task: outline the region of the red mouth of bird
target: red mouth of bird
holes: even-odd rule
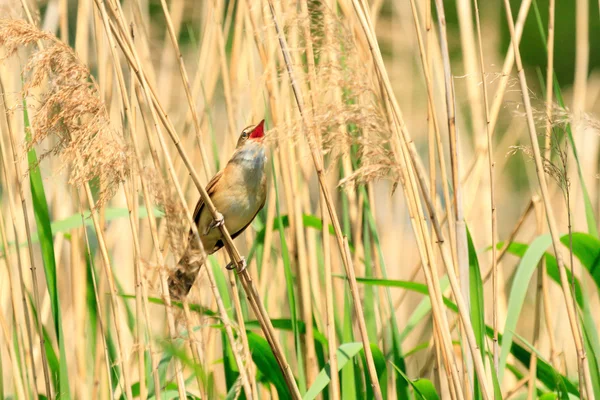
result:
[[[261,141],[264,139],[264,118],[253,130],[250,135],[249,138],[250,139]]]

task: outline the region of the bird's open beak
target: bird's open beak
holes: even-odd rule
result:
[[[264,139],[264,119],[254,128],[249,137],[249,139],[260,140]]]

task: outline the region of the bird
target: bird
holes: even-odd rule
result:
[[[267,189],[265,168],[267,161],[263,118],[260,123],[246,127],[240,134],[235,150],[231,158],[223,169],[216,173],[206,186],[206,190],[218,213],[215,220],[201,197],[197,203],[193,215],[193,219],[198,229],[199,236],[206,255],[213,254],[224,246],[224,240],[219,227],[224,223],[232,238],[239,236],[250,224],[266,203]],[[181,300],[188,294],[204,262],[204,259],[191,229],[189,230],[187,246],[174,272],[169,279],[169,295],[176,300]],[[242,258],[243,268],[245,268],[245,259]]]

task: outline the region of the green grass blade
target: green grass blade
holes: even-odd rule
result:
[[[507,316],[503,331],[503,336],[499,360],[498,375],[501,382],[505,368],[508,355],[510,351],[513,337],[530,281],[542,257],[551,243],[551,239],[549,235],[541,235],[534,240],[526,251],[517,268],[511,289],[507,309]]]
[[[395,365],[393,365],[396,370],[405,381],[411,386],[412,386],[415,393],[415,397],[418,399],[429,400],[439,400],[439,396],[434,386],[430,380],[426,379],[422,379],[412,380],[399,368]]]
[[[342,370],[348,363],[355,356],[362,350],[362,343],[358,342],[353,342],[351,343],[344,343],[339,346],[336,352],[338,365],[337,364],[338,372]],[[327,363],[325,367],[320,371],[312,385],[303,397],[303,400],[313,400],[326,388],[330,381],[331,371],[329,367],[329,363]]]
[[[288,389],[278,364],[266,339],[253,332],[249,331],[247,332],[248,342],[253,360],[260,374],[260,380],[263,382],[268,382],[274,385],[280,399],[290,398],[290,393]]]
[[[347,367],[342,370],[340,384],[342,399],[353,400],[359,398],[357,390],[356,375],[356,363],[351,359]],[[349,292],[346,288],[344,291],[344,312],[343,317],[342,340],[345,344],[353,341],[353,324],[351,300],[350,297]],[[338,359],[338,365],[340,362],[338,357]]]
[[[223,356],[223,363],[225,379],[227,387],[233,387],[238,379],[239,377],[239,371],[234,357],[232,348],[235,344],[230,343],[227,335],[225,329],[221,329],[222,352]],[[210,258],[211,263],[210,267],[212,268],[218,290],[221,295],[225,309],[228,310],[228,315],[231,321],[233,318],[233,311],[231,301],[225,276],[217,261],[214,257]]]
[[[89,211],[84,211],[84,220],[82,221],[81,213],[75,214],[69,217],[56,221],[51,222],[50,227],[52,233],[56,234],[60,232],[65,233],[84,226],[93,226],[93,223],[90,217],[91,215]],[[120,219],[128,218],[129,212],[127,208],[122,208],[116,207],[114,208],[106,208],[104,211],[104,218],[106,222],[109,222]],[[32,243],[38,243],[40,239],[40,232],[34,230],[31,234],[31,239]],[[139,219],[147,218],[147,211],[145,207],[139,207],[138,213]],[[156,218],[160,218],[164,216],[163,212],[156,208],[152,212]],[[27,241],[19,244],[20,247],[27,247]],[[0,251],[4,251],[3,246],[0,246]],[[13,245],[15,242],[9,242],[9,245]]]
[[[469,229],[467,228],[467,234],[469,258],[469,277],[471,308],[471,318],[476,341],[479,348],[482,359],[485,359],[485,321],[484,317],[485,313],[483,286],[477,255]],[[484,384],[478,380],[475,372],[473,376],[474,382],[474,398],[479,400],[482,396],[479,384]]]

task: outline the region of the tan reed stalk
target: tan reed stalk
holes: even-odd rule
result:
[[[481,73],[480,68],[479,52],[477,46],[476,27],[473,26],[473,13],[472,0],[460,0],[456,2],[457,15],[459,26],[459,34],[461,46],[461,59],[464,70],[464,81],[466,88],[466,102],[470,110],[470,117],[472,125],[472,129],[474,133],[482,132],[486,129],[483,118],[486,112],[484,109],[484,101],[477,72]],[[484,135],[475,134],[473,138],[473,147],[475,152],[481,152],[485,151],[487,144]]]
[[[219,57],[224,94],[226,106],[226,111],[229,130],[232,138],[236,137],[237,133],[235,130],[236,125],[234,116],[235,114],[232,91],[230,81],[230,77],[229,68],[227,62],[225,44],[221,21],[217,14],[213,12],[213,22],[216,26],[217,46]],[[214,7],[218,9],[222,8],[221,4],[223,0],[213,0]]]
[[[246,363],[246,367],[248,371],[253,399],[259,399],[258,394],[257,385],[255,377],[255,372],[251,356],[251,353],[247,337],[246,327],[242,310],[242,306],[236,281],[234,271],[228,271],[228,275],[233,297],[234,307],[236,314],[239,334],[243,349],[243,359]]]
[[[292,191],[288,194],[293,203],[293,217],[295,221],[295,231],[297,263],[299,278],[301,298],[300,299],[302,318],[305,324],[304,346],[306,350],[306,357],[304,361],[306,368],[306,378],[308,382],[313,382],[318,373],[314,335],[311,288],[312,284],[310,280],[307,256],[307,249],[304,225],[302,220],[303,212],[302,214],[301,196],[293,194],[301,192],[296,174],[290,171],[289,177],[291,180]],[[289,157],[292,162],[285,164],[290,165],[296,165],[293,148],[290,141],[288,141],[288,151]]]
[[[111,364],[109,356],[109,351],[105,335],[105,325],[103,321],[103,316],[102,303],[98,294],[103,292],[101,285],[99,289],[96,279],[95,272],[91,273],[92,282],[96,304],[98,308],[98,323],[99,327],[98,331],[101,337],[101,341],[97,341],[97,346],[102,345],[102,349],[105,357],[104,358],[106,369],[106,374],[108,382],[108,389],[111,393],[111,397],[115,397],[112,391]],[[79,190],[75,187],[76,196],[83,226],[85,227],[85,218],[79,194]],[[91,248],[88,234],[86,229],[84,227],[83,232],[85,240],[87,254],[91,259]],[[94,376],[94,386],[99,392],[100,388],[99,379]],[[94,368],[95,374],[100,373],[100,367]]]
[[[332,372],[330,378],[330,392],[332,399],[339,400],[340,396],[340,385],[338,372],[337,353],[337,344],[335,328],[334,293],[332,274],[330,237],[329,228],[329,218],[325,204],[325,200],[322,193],[320,195],[320,209],[322,221],[322,232],[325,284],[326,318],[326,332],[328,343],[328,350],[330,370]]]
[[[23,289],[23,284],[19,244],[20,242],[18,238],[13,196],[10,182],[8,178],[7,166],[6,161],[3,164],[4,186],[7,190],[6,197],[8,197],[9,207],[13,228],[14,240],[16,244],[15,248],[17,253],[18,260],[19,276],[21,285],[17,286],[17,283],[14,277],[14,266],[11,260],[10,250],[4,217],[0,211],[0,234],[2,237],[2,244],[4,251],[4,256],[8,279],[8,286],[10,291],[13,319],[15,326],[17,341],[19,352],[17,360],[22,360],[18,369],[13,369],[13,375],[19,371],[24,377],[15,378],[25,382],[25,385],[31,388],[35,396],[38,396],[37,389],[35,382],[35,365],[32,357],[25,358],[23,354],[25,348],[25,354],[32,354],[31,350],[33,347],[31,341],[30,322],[27,314],[26,301],[23,290],[22,300],[23,316],[19,311],[18,288]],[[28,375],[30,370],[34,377],[33,384],[28,381]],[[5,160],[4,147],[4,143],[1,145],[3,161]],[[25,334],[30,342],[26,343],[23,332],[25,326]],[[6,112],[4,106],[0,112]],[[24,324],[21,318],[27,318]],[[3,117],[2,121],[6,121]]]
[[[131,104],[127,95],[124,79],[116,51],[112,36],[107,31],[107,37],[110,44],[110,48],[118,84],[118,88],[125,111],[127,119],[130,124],[130,130],[132,142],[136,143],[135,125],[131,125],[134,121]],[[185,398],[185,383],[181,369],[176,364],[176,379],[180,398]],[[135,221],[130,221],[132,232],[132,236],[134,236],[134,245],[137,252],[141,252],[137,238],[137,234],[135,225]],[[158,364],[153,355],[151,360],[155,379],[158,378],[157,371]],[[136,153],[136,158],[139,168],[142,172],[141,159],[137,153],[137,146],[134,146]],[[143,297],[147,300],[145,285],[140,278],[140,283],[142,283],[141,290]],[[103,23],[106,29],[106,16],[100,8]],[[148,216],[152,215],[152,208],[147,205]],[[148,309],[146,303],[145,312],[148,322],[149,320]],[[131,209],[130,199],[127,197],[128,208]],[[161,384],[155,385],[155,390],[159,390]],[[143,197],[147,198],[147,192],[146,190]],[[174,330],[170,333],[174,336]],[[169,310],[166,314],[169,315]]]
[[[0,92],[3,98],[3,115],[8,134],[7,136],[11,149],[15,171],[14,184],[18,191],[22,210],[27,239],[33,288],[32,289],[35,306],[38,311],[36,320],[39,338],[42,368],[44,375],[44,380],[47,397],[52,397],[53,393],[51,389],[45,342],[43,335],[43,324],[41,318],[41,311],[39,297],[39,293],[40,289],[37,278],[37,270],[33,245],[31,239],[31,228],[29,224],[29,215],[23,187],[23,184],[21,179],[24,175],[21,169],[21,162],[17,148],[17,140],[12,129],[6,106],[8,104],[2,80],[0,78]],[[6,183],[10,185],[10,180],[8,176],[8,165],[7,150],[3,139],[0,139],[0,145],[2,149],[2,157],[4,165]],[[21,278],[24,306],[27,307],[25,299],[25,287]],[[35,370],[35,364],[32,359],[32,366]],[[15,234],[15,239],[19,238]],[[31,350],[33,354],[33,346]]]
[[[455,266],[460,282],[460,289],[468,310],[470,308],[470,284],[467,239],[462,197],[463,188],[460,184],[460,159],[458,137],[456,127],[455,94],[453,77],[451,71],[450,59],[448,46],[444,5],[441,0],[435,0],[440,36],[440,45],[442,53],[448,125],[450,160],[452,175],[453,198],[456,238],[456,261]],[[461,346],[466,356],[462,361],[465,366],[464,372],[465,388],[469,388],[473,393],[473,382],[469,381],[473,368],[471,360],[475,355],[471,354],[471,349],[464,345],[464,341],[461,340]],[[460,335],[465,336],[463,325],[461,325]]]
[[[200,150],[205,176],[208,179],[210,171],[206,154],[204,148],[201,144],[202,133],[198,116],[196,110],[196,105],[193,96],[191,95],[189,81],[177,40],[178,31],[172,21],[171,15],[165,1],[161,0],[161,4],[167,25],[167,30],[177,58],[181,77],[194,124],[196,135]],[[191,324],[191,314],[189,310],[189,305],[186,298],[183,302],[184,308],[185,321],[188,331],[193,357],[199,361],[203,367],[205,367],[202,346],[198,346],[198,341],[203,342],[202,338],[199,340],[195,339],[197,335]],[[198,386],[203,398],[206,396],[204,386],[197,375]],[[183,4],[177,4],[177,10],[183,11]],[[180,22],[181,17],[181,13],[177,12],[178,16],[177,20]],[[164,259],[160,266],[164,266]],[[163,293],[165,293],[165,286],[163,286]],[[154,167],[158,168],[156,162]]]
[[[494,100],[490,109],[490,130],[493,134],[503,102],[504,97],[514,63],[514,52],[509,50],[506,54],[499,80],[498,88],[494,96]],[[517,44],[520,43],[532,0],[523,0],[520,6],[515,27],[515,33]]]
[[[177,40],[177,34],[173,25],[169,11],[165,0],[161,0],[161,5],[167,26],[170,39],[178,61],[180,74],[193,122],[198,143],[201,144],[202,132],[200,125],[200,121],[198,117],[196,103],[192,95],[188,76]],[[205,178],[209,180],[210,168],[208,164],[207,156],[203,145],[199,145],[203,167],[205,174]]]
[[[546,102],[546,131],[544,143],[546,159],[550,159],[551,155],[552,122],[553,106],[554,47],[554,43],[555,31],[554,27],[555,21],[555,0],[549,0],[548,34],[547,39]],[[550,348],[550,361],[554,366],[556,351],[553,318],[551,308],[551,300],[549,294],[548,278],[547,274],[543,274],[542,279],[542,289],[544,312]],[[545,258],[542,261],[542,269],[547,270]]]
[[[543,292],[542,281],[545,271],[541,259],[537,268],[536,293],[535,299],[533,338],[532,345],[536,348],[538,348],[540,337],[540,332]],[[536,386],[537,374],[537,360],[538,360],[536,352],[532,352],[529,365],[529,371],[528,392],[527,399],[530,400],[537,398]],[[538,197],[534,203],[536,222],[536,235],[541,235],[544,231],[544,209]]]
[[[124,184],[123,189],[125,194],[134,245],[133,264],[134,262],[134,278],[136,305],[136,320],[137,324],[134,334],[134,346],[137,346],[140,390],[140,398],[144,399],[148,397],[145,375],[145,339],[140,340],[144,335],[144,330],[148,338],[148,344],[155,387],[159,387],[160,383],[157,366],[156,357],[153,350],[153,336],[150,329],[146,329],[149,325],[148,301],[145,292],[145,284],[141,270],[141,256],[142,252],[139,237],[138,191],[135,179],[131,179],[131,194],[128,195],[127,187]],[[134,119],[129,122],[129,130],[131,135],[135,135],[135,131],[137,115],[134,111],[130,109],[129,113]],[[133,82],[131,82],[130,93],[134,94],[133,87]],[[135,167],[132,160],[131,167]],[[152,212],[149,208],[148,213]]]
[[[176,63],[180,56],[179,52],[168,45],[164,45],[160,55],[160,60],[157,66],[157,78],[156,87],[160,93],[168,93],[173,91],[174,78],[177,78],[173,72],[176,68]],[[170,2],[169,18],[167,22],[164,37],[176,38],[180,36],[182,21],[184,15],[185,1],[181,0],[175,0]],[[167,109],[171,109],[173,96],[164,96],[162,104]],[[164,12],[166,5],[161,3]]]
[[[14,384],[16,389],[16,393],[18,397],[23,399],[27,398],[24,387],[22,379],[19,373],[20,369],[18,362],[18,357],[15,350],[15,347],[11,345],[11,336],[9,328],[3,312],[2,307],[0,307],[0,324],[4,338],[3,342],[5,343],[8,350],[8,354],[11,366],[12,366],[12,375]]]
[[[59,20],[60,26],[60,39],[65,43],[69,43],[69,26],[68,22],[69,18],[68,11],[68,0],[59,0],[59,16],[60,22]]]
[[[493,136],[498,118],[503,102],[504,97],[510,77],[511,71],[514,64],[514,53],[508,50],[507,52],[500,75],[498,86],[494,95],[492,104],[489,113],[489,129],[492,135]],[[527,19],[529,10],[532,0],[523,0],[520,6],[516,24],[516,31],[517,41],[520,43],[525,23]],[[471,164],[467,170],[468,171],[475,167],[483,153],[477,153],[478,155],[471,163]]]
[[[558,266],[562,288],[573,340],[578,356],[578,373],[580,377],[580,382],[584,382],[584,387],[580,388],[581,393],[587,392],[589,398],[593,398],[593,390],[587,357],[582,341],[581,331],[576,310],[573,303],[573,297],[566,272],[566,268],[560,248],[560,241],[557,224],[555,219],[545,175],[542,159],[537,137],[527,83],[521,59],[520,52],[516,39],[514,22],[511,12],[511,7],[508,0],[503,0],[507,16],[507,20],[517,67],[530,138],[537,174],[545,209],[549,231],[552,238],[554,252]]]
[[[434,256],[433,247],[429,240],[429,235],[422,208],[418,203],[418,190],[414,172],[410,167],[409,151],[405,142],[399,140],[400,164],[405,183],[403,186],[417,246],[421,257],[423,270],[428,288],[436,327],[438,327],[437,338],[441,339],[442,356],[449,377],[449,386],[455,389],[450,391],[456,399],[464,399],[463,390],[460,379],[457,361],[454,355],[450,330],[446,314],[443,306],[441,290],[437,273],[437,264]],[[449,271],[453,271],[452,267],[448,267]],[[394,123],[393,128],[398,129]]]
[[[432,223],[435,230],[438,243],[441,247],[443,259],[454,295],[456,299],[462,322],[465,328],[465,335],[469,344],[484,398],[490,398],[486,383],[486,377],[482,358],[475,339],[468,309],[461,295],[460,287],[448,251],[447,244],[444,240],[439,223],[434,210],[425,179],[425,174],[414,144],[403,121],[399,106],[394,95],[379,49],[376,39],[361,7],[357,0],[353,0],[353,4],[362,26],[379,73],[379,76],[383,83],[399,132],[395,133],[397,138],[400,132],[403,140],[397,139],[405,145],[416,175],[421,191],[430,214],[434,217]]]
[[[160,111],[159,115],[181,156],[204,200],[206,205],[216,219],[217,211],[208,196],[205,189],[200,183],[198,177],[181,145],[180,140],[168,118],[160,106],[154,93],[150,94],[150,86],[142,72],[139,59],[127,35],[119,35],[116,31],[113,37],[110,33],[109,38],[115,38],[119,44],[137,77],[141,82],[144,95],[148,102],[153,103],[156,107],[150,107],[152,117],[156,128],[156,132],[167,163],[169,173],[176,188],[180,200],[186,211],[186,216],[197,240],[199,240],[197,230],[187,206],[180,186],[174,173],[172,161],[167,149],[162,132],[158,126],[156,111]],[[228,336],[231,343],[235,343],[230,323],[221,298],[214,282],[214,277],[210,268],[206,268],[209,277],[210,285]],[[241,258],[230,237],[224,225],[221,229],[231,255],[239,270],[241,266]],[[241,379],[247,396],[252,395],[245,369],[239,355],[234,351],[235,358],[238,365]],[[265,311],[261,307],[260,299],[256,299],[256,306],[255,311],[265,317],[258,319],[266,325],[261,324],[265,330],[273,330]],[[97,5],[101,11],[107,33],[112,31],[113,26],[108,23],[104,1],[95,0]],[[242,270],[241,274],[245,283],[252,285],[248,271]],[[284,373],[287,383],[293,387],[293,375]],[[119,7],[119,14],[115,15],[122,28],[125,24]],[[285,360],[282,352],[278,349],[274,349],[277,360]],[[272,346],[277,346],[273,335],[270,335],[271,340],[269,341]],[[138,99],[142,98],[138,92]],[[255,293],[248,295],[255,297]],[[283,361],[281,365],[288,364]],[[132,50],[132,54],[127,53]]]
[[[589,54],[590,50],[589,35],[589,0],[577,0],[575,5],[576,17],[575,24],[576,26],[575,31],[576,35],[575,42],[575,73],[573,85],[573,110],[576,116],[580,116],[585,111],[587,86],[589,66]],[[551,85],[547,90],[552,87]]]
[[[84,190],[89,207],[94,227],[96,231],[98,243],[103,262],[103,267],[109,287],[111,303],[119,356],[119,362],[121,367],[126,398],[130,400],[133,398],[132,394],[130,377],[129,376],[129,370],[126,366],[124,336],[121,328],[120,319],[122,312],[118,298],[118,292],[112,272],[111,263],[103,232],[100,226],[100,221],[89,184],[86,184]]]
[[[498,240],[497,235],[497,213],[495,201],[495,189],[494,170],[495,164],[493,158],[492,132],[490,130],[490,125],[488,99],[483,52],[483,46],[478,0],[473,0],[475,11],[479,57],[482,92],[483,96],[486,127],[488,162],[490,186],[491,229],[492,245],[492,313],[493,341],[493,359],[496,372],[498,374],[499,358],[498,331],[498,265],[496,260],[497,254],[496,244]]]
[[[189,210],[186,205],[184,197],[173,168],[173,164],[167,149],[166,144],[158,125],[155,109],[151,108],[152,117],[157,130],[160,145],[165,157],[171,178],[177,190],[179,199],[184,207],[188,221],[197,239],[199,239],[197,228],[191,217]],[[210,287],[217,303],[220,317],[222,319],[228,338],[233,347],[235,341],[231,325],[221,298],[215,283],[215,279],[211,268],[206,268],[208,274]],[[240,376],[245,390],[246,396],[250,396],[252,392],[249,383],[243,363],[238,353],[234,350],[233,354],[239,369]],[[168,286],[166,280],[166,276],[164,276],[163,289],[163,293],[168,293]],[[144,96],[137,89],[138,101]],[[202,249],[200,242],[199,248]]]
[[[525,376],[516,383],[513,388],[512,388],[508,391],[507,392],[504,398],[506,400],[510,399],[511,398],[523,387],[529,382],[529,376]]]
[[[349,251],[344,251],[347,247],[347,239],[342,236],[341,227],[334,208],[329,191],[326,184],[322,163],[322,157],[317,148],[313,138],[308,136],[307,140],[311,149],[311,154],[318,178],[321,191],[325,200],[330,217],[333,223],[335,233],[342,256],[343,263],[347,274],[357,320],[363,344],[363,348],[367,362],[367,367],[370,378],[375,399],[381,400],[382,396],[367,333],[362,306],[360,302],[360,298]],[[306,128],[306,117],[303,98],[296,85],[293,69],[287,47],[285,38],[279,27],[272,1],[269,0],[269,6],[287,69],[298,108],[303,120],[305,134],[308,135]]]
[[[144,330],[148,338],[148,345],[149,352],[155,391],[159,390],[161,385],[158,373],[158,361],[154,349],[152,332],[150,328],[150,318],[146,283],[141,270],[141,249],[139,237],[139,229],[137,225],[139,218],[134,218],[130,211],[130,223],[134,245],[135,268],[136,286],[136,303],[138,303],[136,312],[138,321],[138,335],[143,335]],[[141,388],[141,381],[145,381],[145,373],[144,352],[145,348],[139,343],[139,337],[138,336],[138,346],[141,346],[140,366],[140,397],[143,398]],[[137,202],[133,201],[130,195],[124,189],[128,209],[131,210],[132,202],[134,205],[134,209],[137,209]],[[153,209],[148,208],[146,213],[151,214]],[[130,134],[135,135],[133,129]],[[133,192],[136,196],[138,192]]]
[[[424,41],[422,37],[420,24],[415,0],[410,0],[411,7],[417,38],[420,56],[424,74],[428,99],[428,112],[431,112],[430,122],[432,123],[435,140],[432,145],[437,148],[440,170],[440,180],[443,191],[443,195],[446,208],[446,216],[453,216],[452,204],[447,183],[448,177],[442,141],[437,114],[434,101],[434,85],[432,75],[432,66],[430,60],[428,60],[428,52],[425,48]],[[448,218],[447,220],[449,227],[449,236],[451,248],[455,248],[456,244],[456,235],[455,222],[453,218]],[[434,36],[431,27],[431,14],[429,16],[427,33],[431,36],[427,42],[430,52],[433,44]],[[431,162],[433,165],[430,171],[435,171],[435,162]],[[456,266],[457,261],[453,251],[453,259]],[[431,186],[433,194],[436,186]],[[435,156],[431,157],[435,161]],[[434,199],[435,195],[430,198]]]
[[[193,319],[187,299],[182,302],[185,318],[185,323],[188,334],[192,357],[197,365],[200,365],[203,370],[206,366],[202,348],[202,344],[197,343],[203,341],[202,336],[197,334],[192,323]],[[206,398],[206,392],[204,383],[199,374],[196,374],[196,381],[200,392],[201,398]]]

